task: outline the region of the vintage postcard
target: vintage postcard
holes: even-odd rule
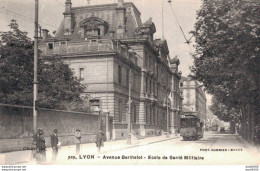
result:
[[[210,0],[40,0],[0,0],[0,152],[1,170],[25,170],[31,166],[54,165],[203,165],[243,165],[242,170],[253,171],[259,170],[260,158],[260,68],[259,42],[260,34],[260,24],[259,20],[260,2],[252,0]]]

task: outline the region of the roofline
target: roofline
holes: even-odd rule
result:
[[[70,10],[74,11],[82,9],[86,9],[93,10],[100,8],[111,7],[115,8],[117,7],[117,3],[111,3],[109,4],[92,5],[86,6],[72,7],[72,9]],[[125,1],[124,6],[132,5],[136,11],[137,11],[140,16],[141,14],[141,13],[138,9],[134,4],[135,3],[130,2],[126,2]]]

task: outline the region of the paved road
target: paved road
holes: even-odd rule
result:
[[[180,138],[164,140],[127,148],[111,150],[105,150],[100,153],[87,152],[87,150],[83,151],[81,155],[81,159],[79,159],[79,156],[74,156],[78,159],[67,159],[70,155],[68,157],[68,153],[60,153],[60,159],[55,164],[156,164],[190,164],[194,165],[199,164],[226,164],[233,164],[253,165],[260,164],[260,153],[256,151],[256,148],[248,148],[236,135],[207,133],[203,138],[197,141],[184,141]],[[94,159],[91,159],[91,155],[94,155]],[[90,159],[84,159],[84,157],[90,157]],[[114,142],[115,146],[119,142]],[[74,154],[71,155],[73,158]]]

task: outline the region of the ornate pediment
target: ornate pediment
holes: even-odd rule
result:
[[[108,28],[108,23],[105,21],[101,19],[94,16],[93,16],[89,18],[87,18],[85,19],[80,22],[80,27],[83,27],[90,30],[96,29],[100,27],[101,26],[105,26],[103,27]]]

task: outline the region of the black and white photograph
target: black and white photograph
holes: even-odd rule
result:
[[[187,170],[196,170],[203,171],[203,167],[215,166],[216,170],[258,171],[260,163],[260,0],[255,0],[0,0],[0,163],[1,171],[57,170],[81,170],[86,166],[132,166],[132,170],[148,166],[169,166],[164,169]]]

